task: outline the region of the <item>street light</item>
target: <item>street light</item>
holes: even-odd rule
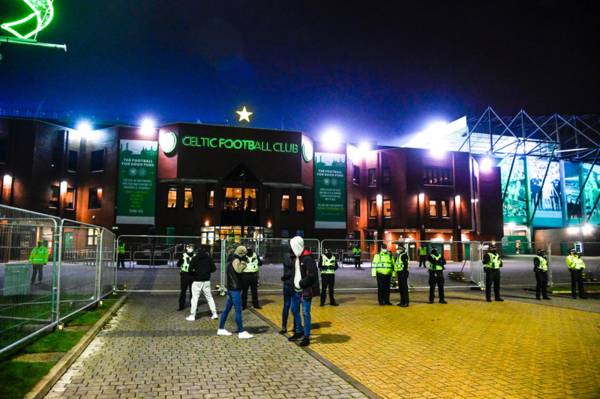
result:
[[[480,162],[480,170],[485,173],[489,173],[492,169],[493,165],[493,162],[491,158],[487,156],[483,158],[482,158]]]
[[[92,125],[88,120],[82,119],[84,120],[81,120],[77,123],[76,128],[77,132],[84,138],[87,138],[92,131],[93,130]]]
[[[330,126],[324,130],[321,136],[321,140],[326,147],[330,149],[335,149],[341,144],[342,140],[342,135],[340,129],[334,126]]]
[[[156,127],[156,123],[154,119],[150,117],[144,117],[141,122],[140,125],[140,130],[143,136],[150,136],[154,135]]]

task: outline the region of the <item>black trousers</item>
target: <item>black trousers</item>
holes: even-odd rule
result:
[[[118,254],[117,264],[117,268],[120,268],[125,269],[125,255],[123,254]]]
[[[437,284],[439,297],[439,301],[444,301],[445,296],[444,295],[444,281],[445,283],[444,277],[443,270],[438,270],[434,271],[429,269],[429,301],[433,303],[435,296],[435,287]]]
[[[575,298],[577,297],[577,289],[579,292],[579,296],[582,298],[586,298],[586,294],[584,288],[583,278],[582,274],[583,270],[581,269],[576,270],[574,269],[570,269],[571,279],[571,287],[572,297]]]
[[[417,267],[427,267],[426,263],[427,259],[427,256],[420,255],[419,258],[419,266]]]
[[[253,307],[255,308],[259,306],[258,297],[258,273],[241,273],[242,291],[242,307],[247,308],[248,291],[251,289],[252,301]]]
[[[548,279],[548,272],[546,271],[535,270],[536,286],[536,298],[539,299],[541,295],[544,299],[548,297],[547,289]]]
[[[407,305],[409,304],[409,300],[408,281],[409,274],[408,270],[406,270],[398,273],[398,283],[400,295],[400,304],[403,305]]]
[[[354,256],[354,265],[356,269],[361,268],[361,257],[359,256]]]
[[[390,292],[391,274],[386,275],[378,273],[376,275],[377,279],[378,295],[378,302],[380,305],[389,304],[390,302]]]
[[[43,278],[43,269],[44,265],[40,265],[32,265],[33,267],[31,280],[31,284],[35,282],[36,274],[38,278],[38,282],[41,282]]]
[[[329,288],[329,298],[330,304],[334,304],[336,302],[334,296],[335,274],[321,274],[322,284],[320,302],[322,306],[325,302],[327,289]]]
[[[186,293],[189,289],[190,295],[190,301],[191,299],[191,288],[193,281],[193,279],[186,273],[181,273],[180,276],[180,289],[179,304],[179,308],[182,309],[186,307]]]
[[[485,274],[485,287],[486,300],[491,300],[491,290],[493,284],[494,293],[494,297],[496,300],[500,299],[500,269],[484,268]]]

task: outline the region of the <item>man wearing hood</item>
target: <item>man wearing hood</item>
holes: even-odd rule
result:
[[[291,306],[294,319],[295,330],[294,335],[289,338],[290,342],[302,339],[300,346],[308,346],[310,342],[311,316],[311,307],[312,297],[319,297],[319,288],[318,269],[310,251],[304,249],[304,242],[302,237],[298,236],[291,239],[290,244],[293,254],[294,273],[292,278],[294,291]],[[300,306],[302,310],[304,326],[302,329],[302,321],[300,317]]]
[[[189,268],[191,261],[194,256],[194,245],[190,243],[186,245],[184,251],[181,255],[178,261],[177,265],[180,269],[180,282],[179,311],[183,310],[186,306],[186,292],[190,289],[190,298],[192,294],[191,291],[191,286],[193,282],[190,276],[189,272]]]
[[[227,299],[226,305],[221,317],[217,335],[222,336],[230,336],[233,334],[225,329],[225,324],[232,307],[235,307],[235,318],[238,329],[238,338],[243,339],[253,338],[253,335],[244,330],[242,316],[241,290],[242,290],[241,274],[247,266],[247,251],[245,247],[240,245],[236,249],[228,261],[226,268],[226,277]]]
[[[293,280],[294,274],[294,254],[289,246],[283,256],[283,274],[281,278],[283,285],[283,297],[284,299],[282,313],[282,321],[280,334],[287,334],[287,328],[289,313],[294,292]],[[296,328],[297,319],[294,317],[294,331],[298,331],[302,329]]]
[[[200,294],[202,292],[208,304],[210,310],[212,314],[211,319],[216,320],[218,317],[214,300],[212,296],[211,289],[210,275],[216,271],[216,267],[212,259],[206,251],[201,246],[190,262],[189,274],[192,281],[192,289],[191,308],[190,315],[185,319],[189,321],[194,321],[196,318],[196,314],[197,306]]]

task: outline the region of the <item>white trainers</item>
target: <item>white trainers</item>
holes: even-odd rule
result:
[[[216,313],[212,315],[211,318],[213,320],[215,320],[219,318],[218,313],[217,315]]]
[[[238,337],[241,339],[248,339],[253,337],[254,336],[246,331],[243,331],[238,334]]]
[[[195,321],[195,317],[194,315],[190,315],[186,317],[186,320],[189,321]]]
[[[219,336],[231,336],[232,334],[232,333],[225,329],[218,329],[217,334]]]

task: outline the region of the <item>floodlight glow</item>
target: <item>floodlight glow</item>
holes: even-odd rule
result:
[[[91,123],[87,120],[82,120],[77,123],[76,128],[78,132],[83,138],[87,138],[90,133],[91,133],[93,129]]]
[[[61,194],[62,194],[66,193],[68,185],[68,182],[64,180],[60,182],[60,190]]]
[[[342,135],[340,130],[336,127],[330,127],[324,130],[321,136],[321,140],[327,148],[334,148],[340,145],[342,141]]]
[[[165,154],[169,154],[175,150],[177,143],[177,137],[174,132],[168,131],[170,132],[161,132],[159,136],[159,144],[161,148]]]
[[[4,23],[0,27],[20,39],[35,39],[38,33],[47,27],[53,19],[54,15],[53,0],[22,0],[33,12],[25,17],[18,20]],[[21,33],[17,29],[21,26],[25,26],[24,30],[32,28],[27,28],[28,24],[28,22],[35,18],[36,22],[36,27],[29,31]]]
[[[455,203],[456,207],[460,207],[461,205],[461,196],[459,195],[455,195]]]
[[[366,142],[361,142],[358,147],[358,148],[361,153],[365,153],[369,151],[371,151],[372,147],[371,147],[370,143]]]
[[[418,198],[420,203],[423,203],[424,201],[424,193],[419,193]]]
[[[516,227],[516,223],[514,222],[510,222],[506,224],[506,227],[510,230],[514,230]]]
[[[383,202],[382,196],[381,194],[377,194],[376,197],[376,203],[378,207],[381,207],[382,206],[382,202]]]
[[[444,145],[439,144],[441,145],[437,146],[429,151],[430,158],[431,157],[437,159],[442,159],[446,157],[447,152],[444,148]]]
[[[13,178],[12,177],[10,174],[5,174],[3,178],[3,184],[4,188],[11,187]]]
[[[579,227],[571,226],[569,227],[567,227],[567,233],[570,235],[575,235],[579,234],[580,229]]]
[[[155,134],[156,124],[155,120],[149,117],[145,117],[142,121],[140,125],[140,129],[142,134],[146,136],[150,136]]]
[[[480,162],[480,170],[485,173],[487,173],[491,171],[493,166],[493,162],[491,158],[486,156],[487,157],[482,158]]]
[[[589,223],[585,223],[581,228],[582,233],[585,235],[591,235],[594,231],[594,227]]]

